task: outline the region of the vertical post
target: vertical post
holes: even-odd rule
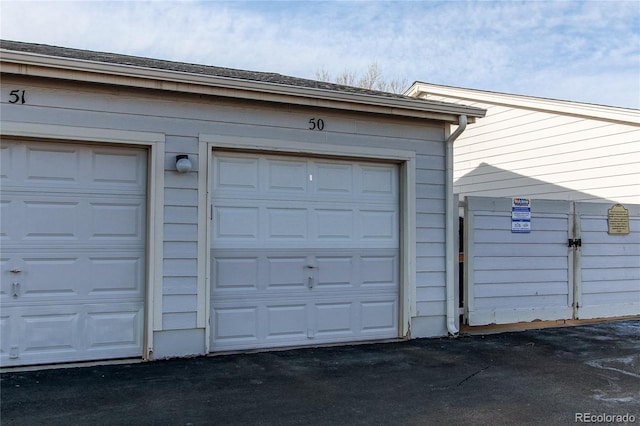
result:
[[[582,304],[581,266],[581,245],[575,244],[572,248],[573,252],[570,257],[569,274],[572,279],[573,285],[573,301],[572,305],[573,309],[573,319],[580,319],[580,308]],[[571,212],[573,237],[574,240],[581,240],[580,208],[578,203],[571,202],[570,209]]]

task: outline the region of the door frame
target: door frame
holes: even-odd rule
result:
[[[79,143],[100,143],[118,146],[146,147],[148,152],[147,165],[147,199],[145,255],[145,299],[144,304],[145,320],[143,326],[143,349],[141,355],[142,359],[150,359],[153,355],[153,332],[162,329],[162,278],[163,248],[164,184],[165,134],[159,133],[101,128],[94,128],[47,124],[3,121],[0,131],[0,136],[52,142]]]
[[[363,147],[322,143],[287,141],[288,140],[209,134],[199,134],[199,168],[207,173],[199,173],[198,196],[199,257],[202,261],[198,262],[198,327],[205,328],[205,350],[208,354],[211,350],[211,337],[210,298],[211,294],[210,245],[212,198],[211,178],[212,174],[213,155],[216,150],[235,150],[265,154],[317,156],[335,159],[393,161],[400,165],[399,175],[400,207],[400,252],[399,325],[398,336],[407,337],[410,329],[410,320],[416,311],[416,246],[415,242],[416,210],[415,192],[416,178],[416,155],[414,151],[373,147]]]

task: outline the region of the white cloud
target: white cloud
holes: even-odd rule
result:
[[[640,12],[635,1],[587,2],[574,1],[552,2],[435,2],[431,1],[393,2],[171,2],[167,1],[147,2],[18,2],[4,1],[0,5],[3,38],[261,71],[271,71],[313,79],[320,68],[336,74],[346,70],[361,72],[376,61],[388,79],[403,78],[450,85],[551,97],[640,108],[638,73],[640,69],[639,34]]]

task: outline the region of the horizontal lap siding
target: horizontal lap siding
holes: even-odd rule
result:
[[[577,208],[580,215],[580,229],[582,242],[581,255],[581,288],[580,317],[584,318],[629,315],[640,315],[640,205],[625,205],[630,214],[629,228],[631,232],[627,235],[608,235],[607,210],[611,205],[589,205],[579,204]]]
[[[229,101],[218,98],[173,94],[164,94],[143,90],[111,89],[101,86],[59,83],[42,80],[3,76],[3,85],[15,85],[28,91],[29,103],[18,107],[2,104],[2,118],[7,121],[152,132],[166,134],[165,171],[165,188],[162,299],[163,312],[162,325],[163,330],[197,328],[198,291],[197,278],[198,206],[198,139],[200,134],[264,138],[362,147],[363,156],[369,147],[416,151],[416,255],[417,307],[418,315],[444,318],[444,128],[443,124],[393,119],[374,119],[365,115],[296,107],[269,107],[265,104]],[[189,154],[194,168],[189,174],[175,173],[175,157],[179,154]],[[325,120],[325,131],[308,131],[309,120],[313,117]]]
[[[569,266],[567,243],[569,222],[568,203],[564,213],[561,206],[538,200],[532,200],[532,233],[511,233],[511,200],[468,198],[468,205],[468,244],[473,246],[467,256],[472,283],[470,291],[472,300],[468,301],[470,325],[514,322],[537,319],[556,319],[558,312],[564,311],[564,315],[570,312]],[[523,315],[517,311],[527,311]]]
[[[507,197],[527,195],[539,198],[584,201],[613,201],[639,204],[640,200],[640,172],[637,166],[640,162],[640,126],[538,111],[504,105],[477,102],[472,105],[488,110],[486,116],[464,132],[454,145],[454,186],[456,192],[465,195]],[[432,99],[450,102],[460,102],[458,98],[436,97]]]
[[[567,288],[567,217],[542,218],[538,215],[532,214],[532,234],[513,234],[510,229],[511,222],[510,213],[499,215],[486,215],[482,212],[475,212],[475,237],[474,278],[476,302],[476,308],[489,307],[508,309],[514,297],[525,299],[533,298],[539,301],[523,301],[523,305],[535,306],[541,302],[540,296],[563,294],[565,298],[557,300],[566,306]],[[561,229],[539,231],[543,226],[541,222],[550,223]],[[525,256],[513,256],[523,252],[528,254]],[[552,300],[546,298],[545,303]]]
[[[164,246],[163,279],[163,297],[162,301],[163,311],[162,326],[163,330],[184,329],[196,328],[197,284],[198,193],[197,189],[198,139],[193,137],[168,136],[166,140],[165,167],[165,212],[164,219],[169,239],[165,238]],[[195,167],[191,172],[184,174],[175,173],[175,157],[179,154],[187,154]]]
[[[438,142],[432,147],[431,152],[418,155],[416,161],[416,222],[417,226],[416,233],[417,252],[416,265],[417,278],[416,301],[416,313],[417,317],[440,318],[443,324],[446,315],[445,264],[445,259],[443,255],[445,250],[445,195],[444,176],[445,172],[444,143]]]

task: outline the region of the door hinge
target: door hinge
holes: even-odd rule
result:
[[[581,239],[568,239],[568,247],[575,247],[573,248],[581,247],[582,243]]]

